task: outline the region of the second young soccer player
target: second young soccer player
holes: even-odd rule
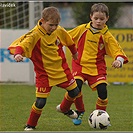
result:
[[[73,39],[77,47],[78,53],[78,60],[72,60],[72,71],[77,83],[80,90],[80,92],[78,96],[75,101],[75,105],[77,110],[78,116],[78,118],[72,120],[75,125],[80,125],[82,121],[82,117],[85,111],[83,100],[82,90],[82,86],[85,81],[87,81],[89,86],[93,90],[97,90],[98,96],[96,103],[96,109],[106,110],[106,109],[108,102],[107,91],[107,87],[106,74],[107,76],[106,70],[105,55],[108,55],[114,59],[113,64],[112,62],[112,67],[117,68],[124,66],[122,65],[128,62],[128,60],[120,45],[109,31],[109,30],[106,24],[109,18],[109,10],[107,6],[105,4],[101,3],[96,3],[98,4],[94,4],[91,8],[90,16],[91,20],[89,23],[80,25],[69,31],[69,33]]]

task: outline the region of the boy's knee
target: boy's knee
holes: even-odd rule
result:
[[[106,89],[107,84],[105,83],[104,83],[97,85],[97,87],[98,97],[103,100],[107,98],[107,87]]]
[[[36,107],[40,109],[41,109],[45,106],[46,102],[46,98],[37,98],[35,104]]]
[[[68,90],[68,95],[72,98],[76,97],[79,93],[80,91],[78,87],[74,88],[73,90],[69,91]]]

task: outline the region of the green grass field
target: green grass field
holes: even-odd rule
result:
[[[35,88],[34,86],[22,85],[10,85],[6,84],[8,85],[0,85],[0,131],[23,131],[23,128],[26,122],[30,112],[31,106],[33,103],[35,99]],[[47,103],[44,109],[41,117],[39,120],[38,125],[36,131],[98,131],[100,130],[91,129],[88,124],[88,117],[91,112],[95,109],[95,103],[97,98],[97,94],[96,92],[92,92],[90,88],[86,85],[84,85],[83,88],[84,100],[86,111],[84,116],[83,117],[83,121],[81,125],[77,126],[73,125],[72,120],[61,113],[56,112],[56,106],[60,103],[64,96],[65,90],[61,89],[62,88],[53,87],[50,96],[47,101]],[[104,131],[133,131],[133,86],[129,85],[124,85],[120,86],[116,85],[109,85],[108,88],[108,94],[109,102],[108,106],[107,111],[110,116],[112,126],[110,127],[106,130]],[[71,107],[74,109],[74,106]]]

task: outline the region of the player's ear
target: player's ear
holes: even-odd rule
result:
[[[44,18],[42,18],[40,19],[42,23],[46,23],[45,22]]]
[[[109,16],[106,17],[106,23],[109,19]]]
[[[90,18],[91,20],[92,16],[90,13]]]

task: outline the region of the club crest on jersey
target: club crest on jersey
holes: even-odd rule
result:
[[[59,41],[58,37],[55,43],[57,46],[60,44],[60,39]]]
[[[99,40],[99,44],[98,45],[100,46],[98,46],[101,51],[104,47],[104,43],[102,35],[101,35]]]
[[[99,48],[101,51],[104,47],[104,44],[99,44]]]

